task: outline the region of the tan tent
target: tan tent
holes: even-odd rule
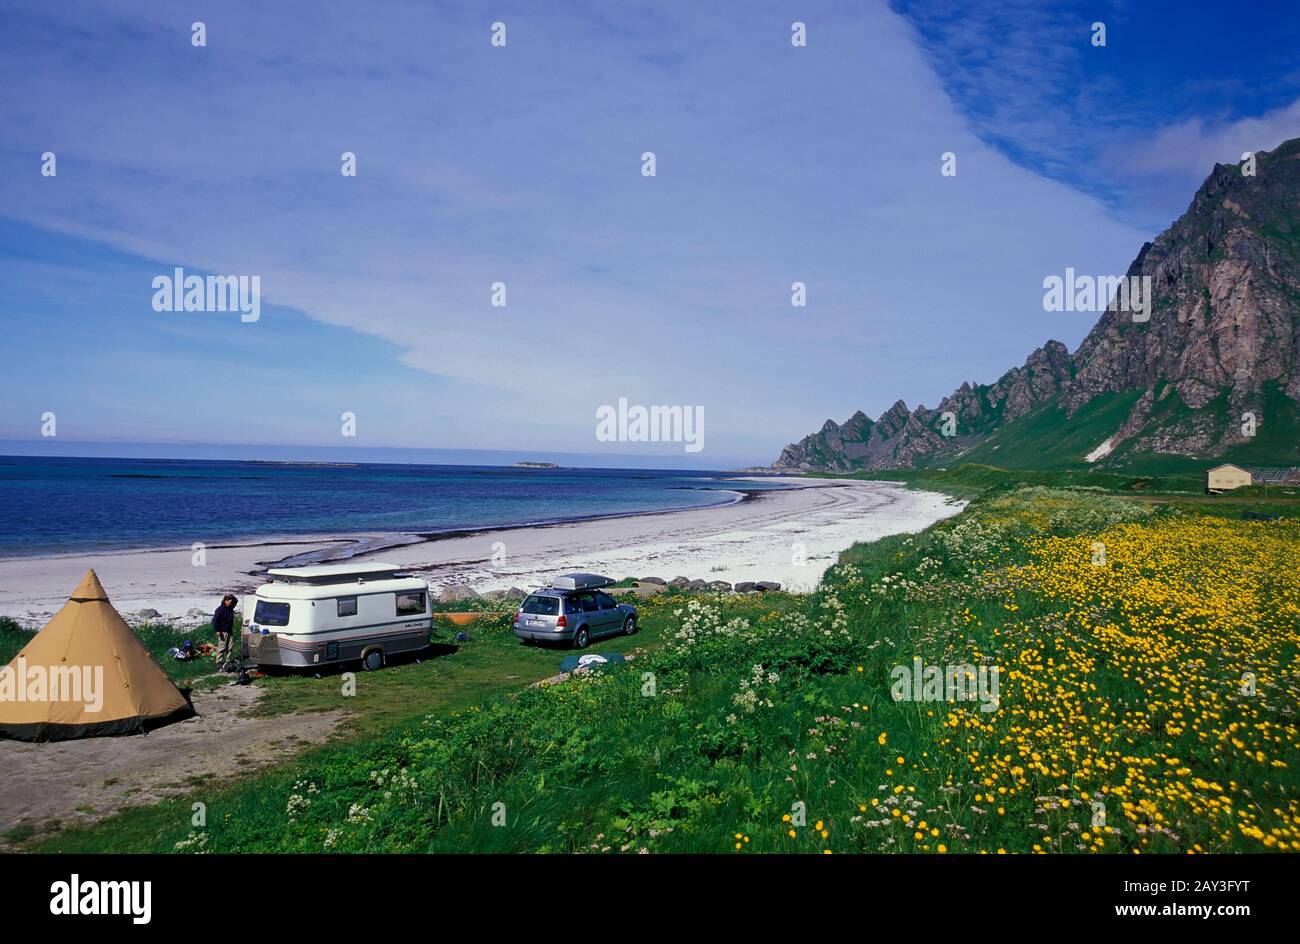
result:
[[[192,713],[189,703],[153,659],[150,653],[113,607],[95,573],[91,569],[62,608],[0,674],[0,736],[33,742],[134,733]]]

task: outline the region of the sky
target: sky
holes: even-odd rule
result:
[[[991,382],[1051,337],[1075,348],[1096,316],[1043,311],[1043,278],[1065,271],[1121,275],[1142,246],[1181,214],[1211,167],[1300,134],[1300,8],[1266,2],[1226,12],[1192,3],[869,2],[457,3],[154,2],[33,4],[0,0],[0,318],[6,346],[0,452],[55,450],[41,435],[44,414],[55,414],[59,452],[92,442],[153,455],[203,443],[246,457],[362,450],[499,450],[523,459],[581,453],[584,464],[729,467],[772,462],[783,445],[860,409],[875,417],[897,400],[932,406],[964,381]],[[189,273],[259,276],[262,308],[256,323],[229,312],[156,312],[152,280],[178,267]],[[703,448],[598,439],[597,410],[621,401],[700,411]],[[793,282],[806,284],[807,305],[791,306]],[[343,152],[356,154],[356,176],[340,174]],[[791,45],[793,22],[806,24],[806,46]],[[956,176],[940,174],[943,153],[956,154]],[[1106,46],[1093,46],[1093,22],[1106,23]],[[41,175],[44,153],[56,154],[57,175]],[[492,305],[493,283],[505,283],[506,305]],[[505,23],[505,45],[492,45],[493,22]],[[192,44],[194,22],[205,24],[206,46]],[[655,176],[643,174],[645,152],[655,153]]]

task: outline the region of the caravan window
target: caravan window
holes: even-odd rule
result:
[[[425,594],[421,592],[408,592],[396,594],[396,615],[406,615],[423,614],[425,610]]]
[[[258,600],[255,610],[254,623],[271,626],[288,626],[290,604]]]
[[[357,615],[357,596],[350,596],[337,598],[337,613],[338,617],[348,617]]]

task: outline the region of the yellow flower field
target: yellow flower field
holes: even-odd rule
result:
[[[1030,542],[1030,563],[1010,568],[1003,590],[1008,621],[990,630],[1004,674],[1000,710],[987,715],[960,707],[948,714],[952,745],[968,753],[987,802],[1032,795],[1037,816],[1069,820],[1078,835],[1047,851],[1105,851],[1120,839],[1137,852],[1145,848],[1209,852],[1250,843],[1259,849],[1300,850],[1300,808],[1293,765],[1300,754],[1296,654],[1300,639],[1300,521],[1257,523],[1173,516],[1110,528],[1094,536],[1046,538]],[[1035,616],[1020,618],[1026,594],[1052,603]]]

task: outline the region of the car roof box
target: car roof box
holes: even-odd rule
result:
[[[604,576],[590,573],[573,573],[557,576],[550,581],[550,589],[571,591],[596,589],[613,585],[616,581]]]

